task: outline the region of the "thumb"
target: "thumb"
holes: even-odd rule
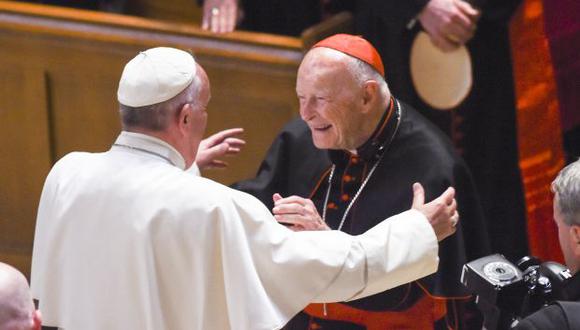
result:
[[[456,3],[458,7],[463,13],[471,18],[471,19],[478,18],[480,14],[480,12],[469,4],[469,3],[462,0],[456,2]]]
[[[274,193],[272,197],[275,204],[278,200],[282,199],[282,196],[278,193]]]
[[[424,205],[425,197],[425,193],[423,188],[421,184],[417,182],[413,184],[413,197],[412,208],[418,208]]]

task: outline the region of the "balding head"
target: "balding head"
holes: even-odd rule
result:
[[[26,278],[17,270],[9,265],[0,262],[0,329],[5,330],[17,330],[40,329],[40,314],[36,311],[34,307]]]

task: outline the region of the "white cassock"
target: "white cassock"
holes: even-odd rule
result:
[[[351,236],[339,231],[294,232],[277,223],[267,208],[255,198],[184,170],[184,160],[178,152],[163,141],[141,134],[122,132],[111,149],[104,153],[75,152],[67,155],[54,166],[46,180],[39,207],[34,244],[31,285],[34,298],[39,300],[44,325],[61,327],[68,330],[115,329],[204,329],[278,329],[310,302],[331,302],[362,298],[436,272],[438,261],[438,243],[431,227],[422,213],[412,210],[388,219],[360,236]]]

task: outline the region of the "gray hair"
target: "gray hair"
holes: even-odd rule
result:
[[[557,196],[556,200],[557,206],[563,217],[564,222],[568,225],[580,225],[580,159],[570,164],[560,171],[558,175],[551,185],[552,190]]]
[[[370,65],[367,63],[357,58],[344,54],[344,55],[350,59],[346,63],[349,71],[352,75],[356,82],[362,85],[368,80],[372,80],[376,81],[379,85],[380,92],[382,97],[386,99],[389,96],[390,92],[387,84],[385,78]]]
[[[168,126],[171,118],[175,116],[178,110],[188,103],[192,103],[196,106],[198,101],[202,83],[200,78],[196,73],[191,84],[181,92],[169,100],[155,104],[139,107],[130,107],[119,103],[119,110],[123,129],[138,128],[142,128],[153,131],[164,131]]]

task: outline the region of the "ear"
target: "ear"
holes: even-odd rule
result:
[[[192,104],[186,103],[188,104],[183,105],[181,109],[178,110],[178,114],[177,117],[179,130],[183,133],[189,130],[188,127],[191,123],[192,119],[192,113],[193,109],[191,105]]]
[[[374,80],[369,80],[364,83],[363,88],[363,96],[362,100],[363,104],[364,107],[368,108],[372,107],[372,106],[378,97],[379,91],[379,83]]]
[[[576,256],[580,256],[580,226],[576,225],[571,225],[569,231],[571,242],[572,245],[573,243],[573,250]]]

